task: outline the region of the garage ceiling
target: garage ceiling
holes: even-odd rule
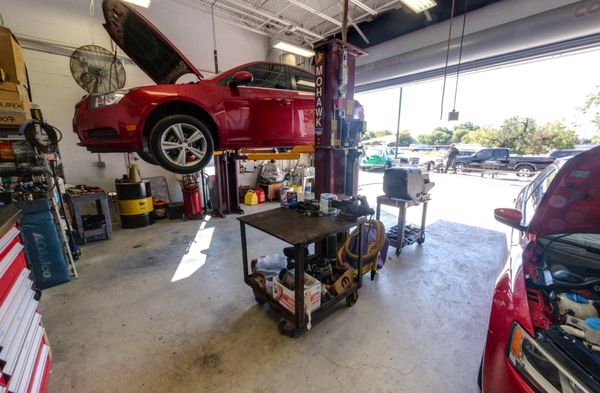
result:
[[[340,32],[342,24],[342,1],[337,0],[173,0],[179,3],[213,12],[217,15],[232,20],[248,29],[276,38],[303,45],[308,45]],[[349,0],[349,20],[350,26],[349,41],[358,46],[367,47],[449,19],[452,0],[437,0],[437,5],[426,13],[416,14],[398,0]],[[502,0],[468,0],[468,12]],[[463,1],[457,0],[457,14],[461,14],[463,9]]]

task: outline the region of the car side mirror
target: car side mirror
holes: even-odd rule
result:
[[[512,228],[521,231],[528,229],[521,224],[523,217],[521,211],[516,209],[508,208],[499,208],[494,210],[494,216],[496,220]]]
[[[234,73],[229,83],[229,86],[234,87],[245,85],[253,81],[253,76],[250,72],[246,71],[239,71],[235,73]]]

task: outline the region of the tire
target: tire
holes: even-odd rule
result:
[[[516,165],[515,169],[517,176],[522,177],[531,177],[535,171],[535,167],[529,164],[523,164],[521,165]]]
[[[295,333],[295,327],[292,322],[284,318],[283,318],[279,320],[278,324],[278,328],[279,332],[283,335],[291,338],[294,337]]]
[[[214,142],[209,128],[201,121],[189,115],[170,115],[159,121],[153,128],[150,134],[149,145],[152,155],[161,167],[174,173],[181,174],[189,174],[198,172],[205,167],[212,158],[214,150]]]
[[[457,163],[455,166],[455,173],[460,174],[468,171],[468,167],[466,164],[462,163]]]
[[[159,165],[159,164],[151,153],[147,152],[136,152],[137,154],[143,161],[152,165]]]
[[[351,307],[357,302],[358,298],[358,291],[355,291],[347,296],[346,298],[346,302],[349,307]]]

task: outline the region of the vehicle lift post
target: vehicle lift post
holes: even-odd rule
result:
[[[321,193],[330,193],[342,196],[352,196],[358,193],[358,145],[366,126],[363,120],[354,119],[354,74],[356,57],[366,53],[362,50],[338,39],[333,39],[315,44],[315,187],[315,197],[319,200]],[[324,242],[320,242],[315,245],[316,253],[333,259],[328,250],[337,250],[337,236],[332,236]]]

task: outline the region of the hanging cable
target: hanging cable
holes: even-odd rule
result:
[[[453,111],[455,111],[456,107],[457,94],[458,90],[459,79],[462,57],[463,47],[465,32],[466,21],[467,15],[467,0],[465,0],[464,3],[463,24],[462,29],[460,45],[459,51],[459,55],[457,68],[455,89],[453,107]]]
[[[58,148],[58,144],[62,138],[62,133],[55,127],[47,123],[36,120],[30,120],[21,126],[20,131],[25,137],[26,141],[35,149],[39,152],[44,153],[54,153]]]
[[[453,22],[455,7],[455,0],[452,0],[452,6],[450,18],[450,24],[447,45],[447,51],[445,64],[444,75],[442,95],[441,103],[440,120],[443,119],[445,93],[447,77],[447,72],[449,60],[450,48],[451,39]]]

